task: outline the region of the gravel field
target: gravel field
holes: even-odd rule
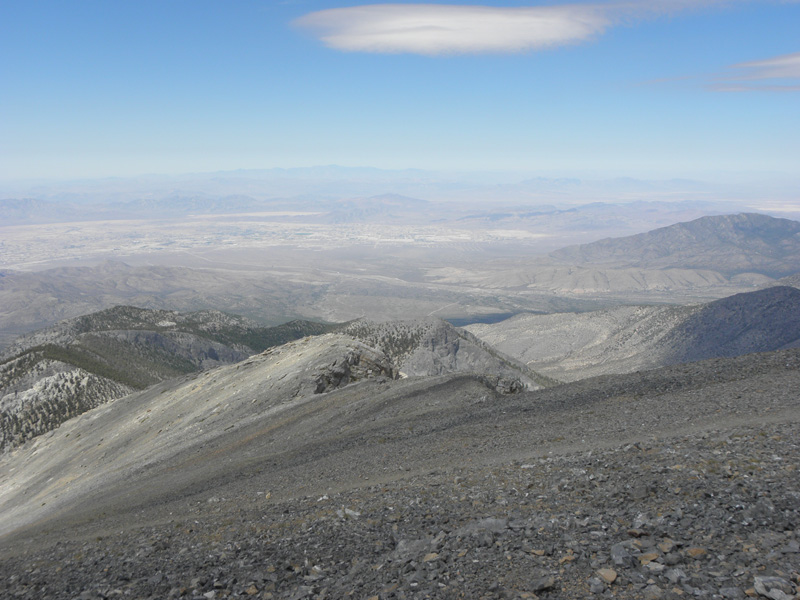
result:
[[[332,598],[747,598],[795,599],[800,581],[800,351],[791,350],[683,365],[622,376],[605,376],[532,393],[501,396],[467,375],[436,378],[431,381],[367,382],[317,396],[287,428],[277,447],[263,443],[249,430],[215,441],[199,459],[204,467],[194,471],[183,457],[157,466],[0,539],[0,597],[7,598]],[[313,432],[314,440],[290,441],[303,432]]]

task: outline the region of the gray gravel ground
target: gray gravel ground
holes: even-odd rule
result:
[[[372,414],[362,405],[348,405],[349,417],[362,424],[346,431],[331,420],[336,436],[266,455],[262,470],[217,448],[231,467],[226,474],[215,468],[210,479],[170,490],[143,479],[74,511],[0,539],[0,598],[187,598],[195,600],[226,598],[644,598],[797,598],[800,573],[800,352],[794,350],[679,366],[626,376],[597,378],[534,393],[501,397],[463,377],[444,378],[426,391],[376,393]],[[326,396],[326,402],[343,402],[347,388]]]

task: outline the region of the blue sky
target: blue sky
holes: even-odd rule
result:
[[[72,1],[0,0],[0,179],[101,177],[332,164],[389,168],[516,170],[534,173],[570,172],[655,177],[676,177],[752,173],[800,175],[800,1],[670,0],[651,2],[532,3],[513,0],[422,4],[307,0],[265,1],[243,0]]]

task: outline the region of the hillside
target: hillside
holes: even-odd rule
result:
[[[778,284],[783,285],[794,287],[800,289],[800,272],[784,277],[778,280]]]
[[[702,359],[776,350],[800,345],[800,290],[786,286],[773,287],[735,295],[702,305],[690,306],[622,306],[599,311],[542,315],[520,315],[495,324],[476,324],[465,327],[481,339],[539,372],[564,381],[573,381],[596,375],[628,372]]]
[[[61,321],[123,305],[191,312],[214,308],[237,314],[258,315],[272,325],[289,320],[296,315],[294,308],[312,295],[312,286],[294,280],[265,278],[246,272],[215,269],[194,269],[166,266],[132,266],[116,261],[107,261],[95,266],[54,268],[43,271],[0,271],[0,304],[3,308],[0,318],[0,348],[7,346],[17,337],[55,324]]]
[[[0,449],[11,447],[51,430],[66,420],[106,402],[165,380],[239,361],[264,350],[307,336],[339,331],[355,337],[384,354],[392,370],[405,376],[428,376],[455,373],[477,373],[498,390],[508,394],[555,384],[554,380],[534,372],[523,364],[496,351],[487,344],[439,319],[377,323],[362,320],[342,325],[295,321],[274,327],[264,327],[245,318],[213,311],[185,313],[120,306],[111,309],[72,319],[17,339],[0,357]]]
[[[317,335],[331,330],[333,326],[305,321],[296,321],[275,327],[265,327],[241,317],[210,310],[184,314],[173,311],[149,310],[127,306],[118,307],[72,319],[19,338],[0,355],[0,449],[15,445],[52,429],[65,420],[101,404],[164,380],[225,364],[237,362],[265,349],[308,335]]]
[[[739,294],[707,304],[672,329],[662,342],[666,354],[665,363],[688,362],[719,357],[730,357],[755,352],[762,352],[800,346],[800,289],[786,286],[777,286],[745,294]]]
[[[470,324],[466,329],[493,346],[542,373],[564,381],[572,381],[603,374],[624,373],[656,367],[661,357],[658,344],[665,335],[697,308],[691,307],[661,306],[621,306],[603,310],[580,313],[558,313],[547,315],[521,314],[496,324]]]
[[[0,459],[0,594],[25,598],[123,597],[400,598],[580,598],[609,596],[640,600],[675,596],[736,598],[782,586],[792,598],[798,568],[798,462],[800,349],[703,362],[628,375],[597,378],[532,392],[503,396],[471,374],[394,380],[383,355],[348,336],[330,334],[293,342],[240,363],[168,382],[92,410]],[[320,388],[336,372],[346,384]]]
[[[652,269],[677,268],[706,269],[730,276],[746,273],[757,273],[777,278],[797,273],[800,262],[800,222],[757,214],[744,213],[734,215],[708,216],[684,223],[679,223],[628,237],[610,238],[587,244],[569,247],[550,253],[551,258],[574,265],[595,265],[600,264],[617,267],[636,267]]]

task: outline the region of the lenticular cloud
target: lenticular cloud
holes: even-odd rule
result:
[[[427,55],[481,53],[505,53],[539,49],[584,41],[604,31],[611,23],[604,10],[595,5],[570,5],[517,8],[445,5],[393,5],[389,4],[333,9],[311,13],[297,20],[294,24],[312,31],[328,46],[339,50],[380,53],[411,53]]]

